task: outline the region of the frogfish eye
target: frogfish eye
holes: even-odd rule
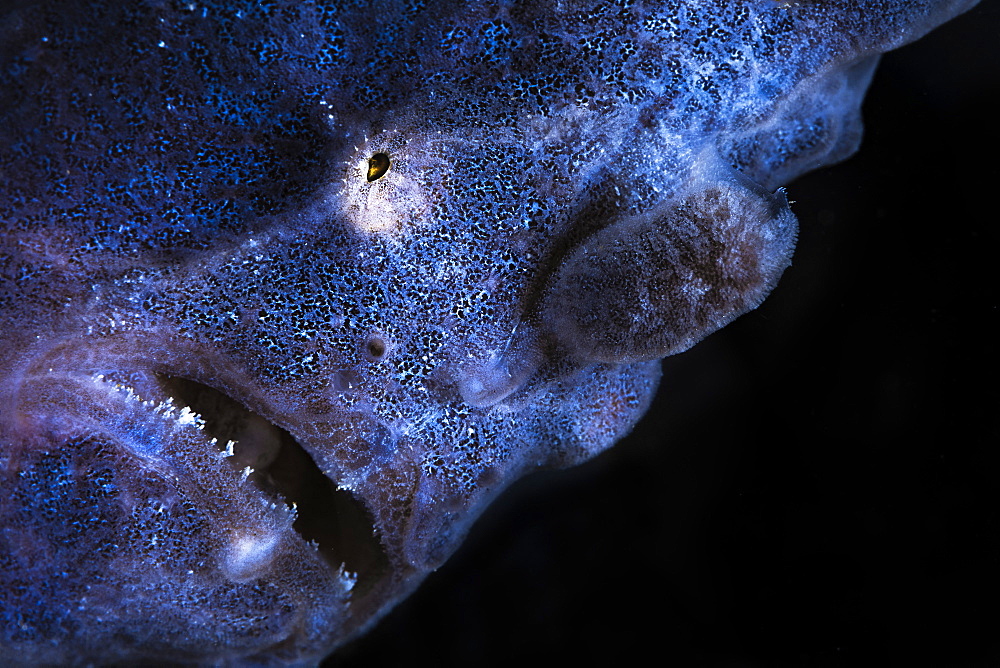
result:
[[[369,159],[367,177],[368,182],[372,182],[382,177],[388,171],[390,164],[389,157],[384,153],[376,153]]]

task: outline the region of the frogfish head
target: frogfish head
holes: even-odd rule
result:
[[[817,10],[813,3],[723,2],[611,3],[590,13],[570,3],[263,3],[168,3],[18,3],[0,11],[0,374],[0,648],[23,663],[168,661],[281,663],[315,661],[369,626],[453,552],[481,510],[511,482],[538,468],[567,466],[591,458],[628,432],[645,411],[659,383],[659,358],[678,353],[761,302],[790,262],[797,226],[779,184],[803,171],[847,156],[858,142],[857,108],[878,53],[923,30],[962,8],[956,3],[919,3],[877,26],[854,9]]]

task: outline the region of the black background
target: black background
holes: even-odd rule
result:
[[[804,177],[787,188],[802,229],[794,263],[764,306],[666,364],[656,404],[633,434],[597,460],[573,470],[535,476],[519,483],[487,512],[458,553],[368,635],[343,650],[330,663],[338,666],[430,664],[489,666],[536,660],[595,665],[609,661],[674,665],[983,665],[1000,660],[1000,515],[998,501],[997,280],[997,194],[1000,189],[1000,6],[990,0],[914,45],[884,57],[865,104],[866,136],[860,152],[846,163]]]

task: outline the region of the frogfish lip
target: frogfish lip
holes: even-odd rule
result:
[[[153,477],[172,489],[172,497],[198,505],[200,535],[153,537],[163,545],[157,556],[160,563],[189,563],[180,554],[211,546],[211,554],[202,563],[203,571],[176,574],[213,583],[223,581],[239,584],[267,582],[278,587],[300,607],[298,620],[287,624],[286,639],[304,632],[304,620],[325,617],[323,636],[347,636],[362,626],[398,590],[400,575],[391,563],[364,499],[339,485],[334,470],[321,470],[311,453],[320,443],[307,448],[281,426],[281,416],[255,411],[238,399],[253,394],[252,386],[236,387],[235,397],[201,380],[191,369],[118,354],[103,355],[55,345],[18,373],[12,404],[5,409],[5,427],[24,448],[59,449],[83,442],[100,442],[105,461],[86,464],[113,468],[120,524],[128,534],[138,501],[148,494],[147,481]],[[128,539],[117,537],[124,550]],[[324,599],[339,598],[339,605]]]

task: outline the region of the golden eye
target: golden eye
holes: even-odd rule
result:
[[[382,177],[388,171],[390,164],[388,155],[381,153],[376,153],[369,159],[367,177],[368,182],[372,182]]]

